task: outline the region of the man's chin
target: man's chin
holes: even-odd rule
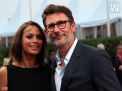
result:
[[[59,47],[64,46],[64,42],[59,41],[57,42],[57,41],[52,43],[56,44],[55,45]]]

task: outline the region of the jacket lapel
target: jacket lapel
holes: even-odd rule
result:
[[[80,48],[81,44],[79,40],[72,55],[66,68],[65,71],[64,75],[62,79],[61,90],[59,91],[65,91],[66,88],[73,73],[76,71],[79,64],[80,59],[81,55],[80,51],[81,49]]]
[[[56,91],[55,80],[53,76],[52,78],[51,87],[51,91]]]
[[[52,64],[52,80],[51,87],[51,91],[56,91],[55,81],[54,77],[55,71],[56,65],[57,67],[56,60],[57,59],[55,59]]]

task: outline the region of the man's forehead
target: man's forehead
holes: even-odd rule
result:
[[[56,13],[54,14],[48,15],[46,18],[46,24],[55,23],[62,20],[68,20],[68,17],[63,13]]]

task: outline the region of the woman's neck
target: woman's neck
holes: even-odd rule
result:
[[[14,65],[24,68],[29,68],[38,67],[39,66],[36,62],[36,57],[31,55],[22,55],[22,57],[21,62],[19,62],[15,60],[13,64]]]

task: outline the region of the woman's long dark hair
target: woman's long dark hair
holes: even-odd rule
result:
[[[33,21],[29,21],[27,22],[26,22],[20,26],[15,36],[14,37],[11,49],[11,54],[14,59],[16,59],[16,61],[20,62],[22,58],[22,38],[24,30],[30,25],[32,25],[38,27],[39,30],[42,36],[42,38],[43,44],[41,49],[38,55],[37,56],[36,62],[40,65],[44,63],[44,59],[46,55],[46,51],[47,43],[46,37],[43,30],[39,24]]]

